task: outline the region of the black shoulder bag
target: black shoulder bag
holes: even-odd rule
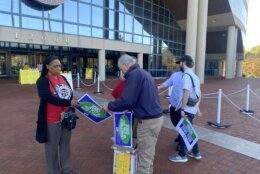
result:
[[[62,127],[67,128],[65,129],[71,130],[75,128],[76,127],[77,119],[79,118],[75,113],[75,109],[74,109],[70,107],[69,106],[69,110],[66,111],[61,114],[62,118],[61,125],[62,123]],[[55,88],[55,87],[51,81],[49,79],[49,81],[53,88],[56,93],[56,94],[59,99],[59,96]]]
[[[198,103],[199,99],[198,95],[196,94],[195,87],[193,79],[190,74],[186,73],[184,73],[185,76],[185,74],[189,75],[189,76],[191,79],[192,85],[197,98],[193,98],[189,97],[188,99],[187,106],[193,107]]]

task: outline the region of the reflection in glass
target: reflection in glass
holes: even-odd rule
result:
[[[142,24],[139,22],[142,22],[142,19],[140,18],[134,18],[134,32],[135,34],[139,34],[142,35]]]
[[[92,0],[92,3],[98,5],[103,6],[103,0]]]
[[[21,9],[22,7],[22,14],[30,15],[33,16],[42,17],[42,11],[35,10],[29,7],[22,3],[20,4],[22,4]]]
[[[103,8],[99,8],[99,7],[92,6],[92,12],[93,10],[92,17],[92,25],[94,26],[103,27]]]
[[[78,33],[77,30],[77,25],[71,24],[69,24],[65,23],[64,26],[64,33],[73,34],[77,34]]]
[[[125,7],[124,6],[120,1],[119,4],[119,10],[120,12],[124,12]]]
[[[150,37],[143,37],[143,44],[151,45],[150,44],[151,40]]]
[[[91,36],[91,28],[89,27],[83,26],[79,26],[79,35],[87,36]]]
[[[60,22],[51,21],[50,24],[50,31],[57,32],[62,32],[62,23]]]
[[[141,17],[143,17],[143,12],[145,11],[141,8],[136,6],[134,7],[135,9],[135,15]]]
[[[62,20],[62,6],[60,6],[54,9],[49,11],[45,11],[44,13],[44,17],[47,18],[59,20]]]
[[[39,30],[43,30],[42,20],[40,19],[26,17],[22,17],[22,27],[25,28]]]
[[[3,11],[11,12],[11,0],[1,0],[0,3],[0,10]]]
[[[115,7],[115,0],[109,0],[109,7],[110,9],[114,9]]]
[[[19,16],[15,15],[13,17],[14,22],[13,20],[14,24],[14,27],[20,27],[20,21],[19,23],[20,19],[19,21]]]
[[[13,11],[14,13],[19,13],[19,3],[20,1],[19,0],[13,0]],[[1,3],[0,4],[1,4]],[[1,6],[1,5],[0,5]],[[1,8],[1,7],[0,8]]]
[[[109,10],[109,29],[114,29],[115,24],[114,21],[115,16],[115,12],[111,10]]]
[[[80,4],[79,7],[79,23],[82,24],[90,25],[91,23],[91,16],[90,18],[91,14],[91,9],[90,5],[82,4]]]
[[[10,14],[6,14],[0,13],[0,25],[8,26],[12,26],[11,14],[10,16]]]
[[[134,43],[142,43],[142,36],[136,35],[134,35]]]
[[[119,13],[119,29],[120,31],[124,31],[124,14],[123,13]]]
[[[109,39],[113,39],[111,40],[115,39],[115,32],[113,31],[109,31]]]
[[[92,28],[92,36],[94,37],[103,38],[103,30],[98,28]]]
[[[124,40],[125,41],[129,42],[133,42],[133,36],[134,35],[125,33]]]
[[[129,15],[125,15],[125,21],[128,21],[126,22],[125,23],[125,31],[128,32],[132,33],[133,31],[133,17]]]
[[[67,21],[77,23],[77,2],[73,1],[66,1],[68,2],[64,3],[64,20]]]

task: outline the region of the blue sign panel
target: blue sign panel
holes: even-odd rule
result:
[[[123,113],[125,112],[121,112],[119,113],[114,113],[114,130],[115,144],[119,146],[128,147],[132,147],[132,114],[131,112]]]

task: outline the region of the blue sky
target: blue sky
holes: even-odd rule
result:
[[[260,9],[260,0],[249,0],[248,17],[247,26],[247,30],[245,44],[245,48],[247,48],[248,49],[254,47],[252,46],[260,45]]]

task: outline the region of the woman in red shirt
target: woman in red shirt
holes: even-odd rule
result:
[[[49,173],[56,174],[62,173],[67,174],[72,174],[72,169],[70,157],[70,149],[71,131],[61,126],[61,114],[65,111],[70,107],[77,107],[77,102],[72,100],[73,96],[72,90],[69,84],[65,78],[60,75],[61,69],[61,64],[57,56],[48,56],[44,62],[42,72],[40,77],[37,81],[37,86],[38,92],[40,99],[40,104],[38,112],[38,117],[36,135],[36,140],[41,143],[45,143],[45,155]]]

